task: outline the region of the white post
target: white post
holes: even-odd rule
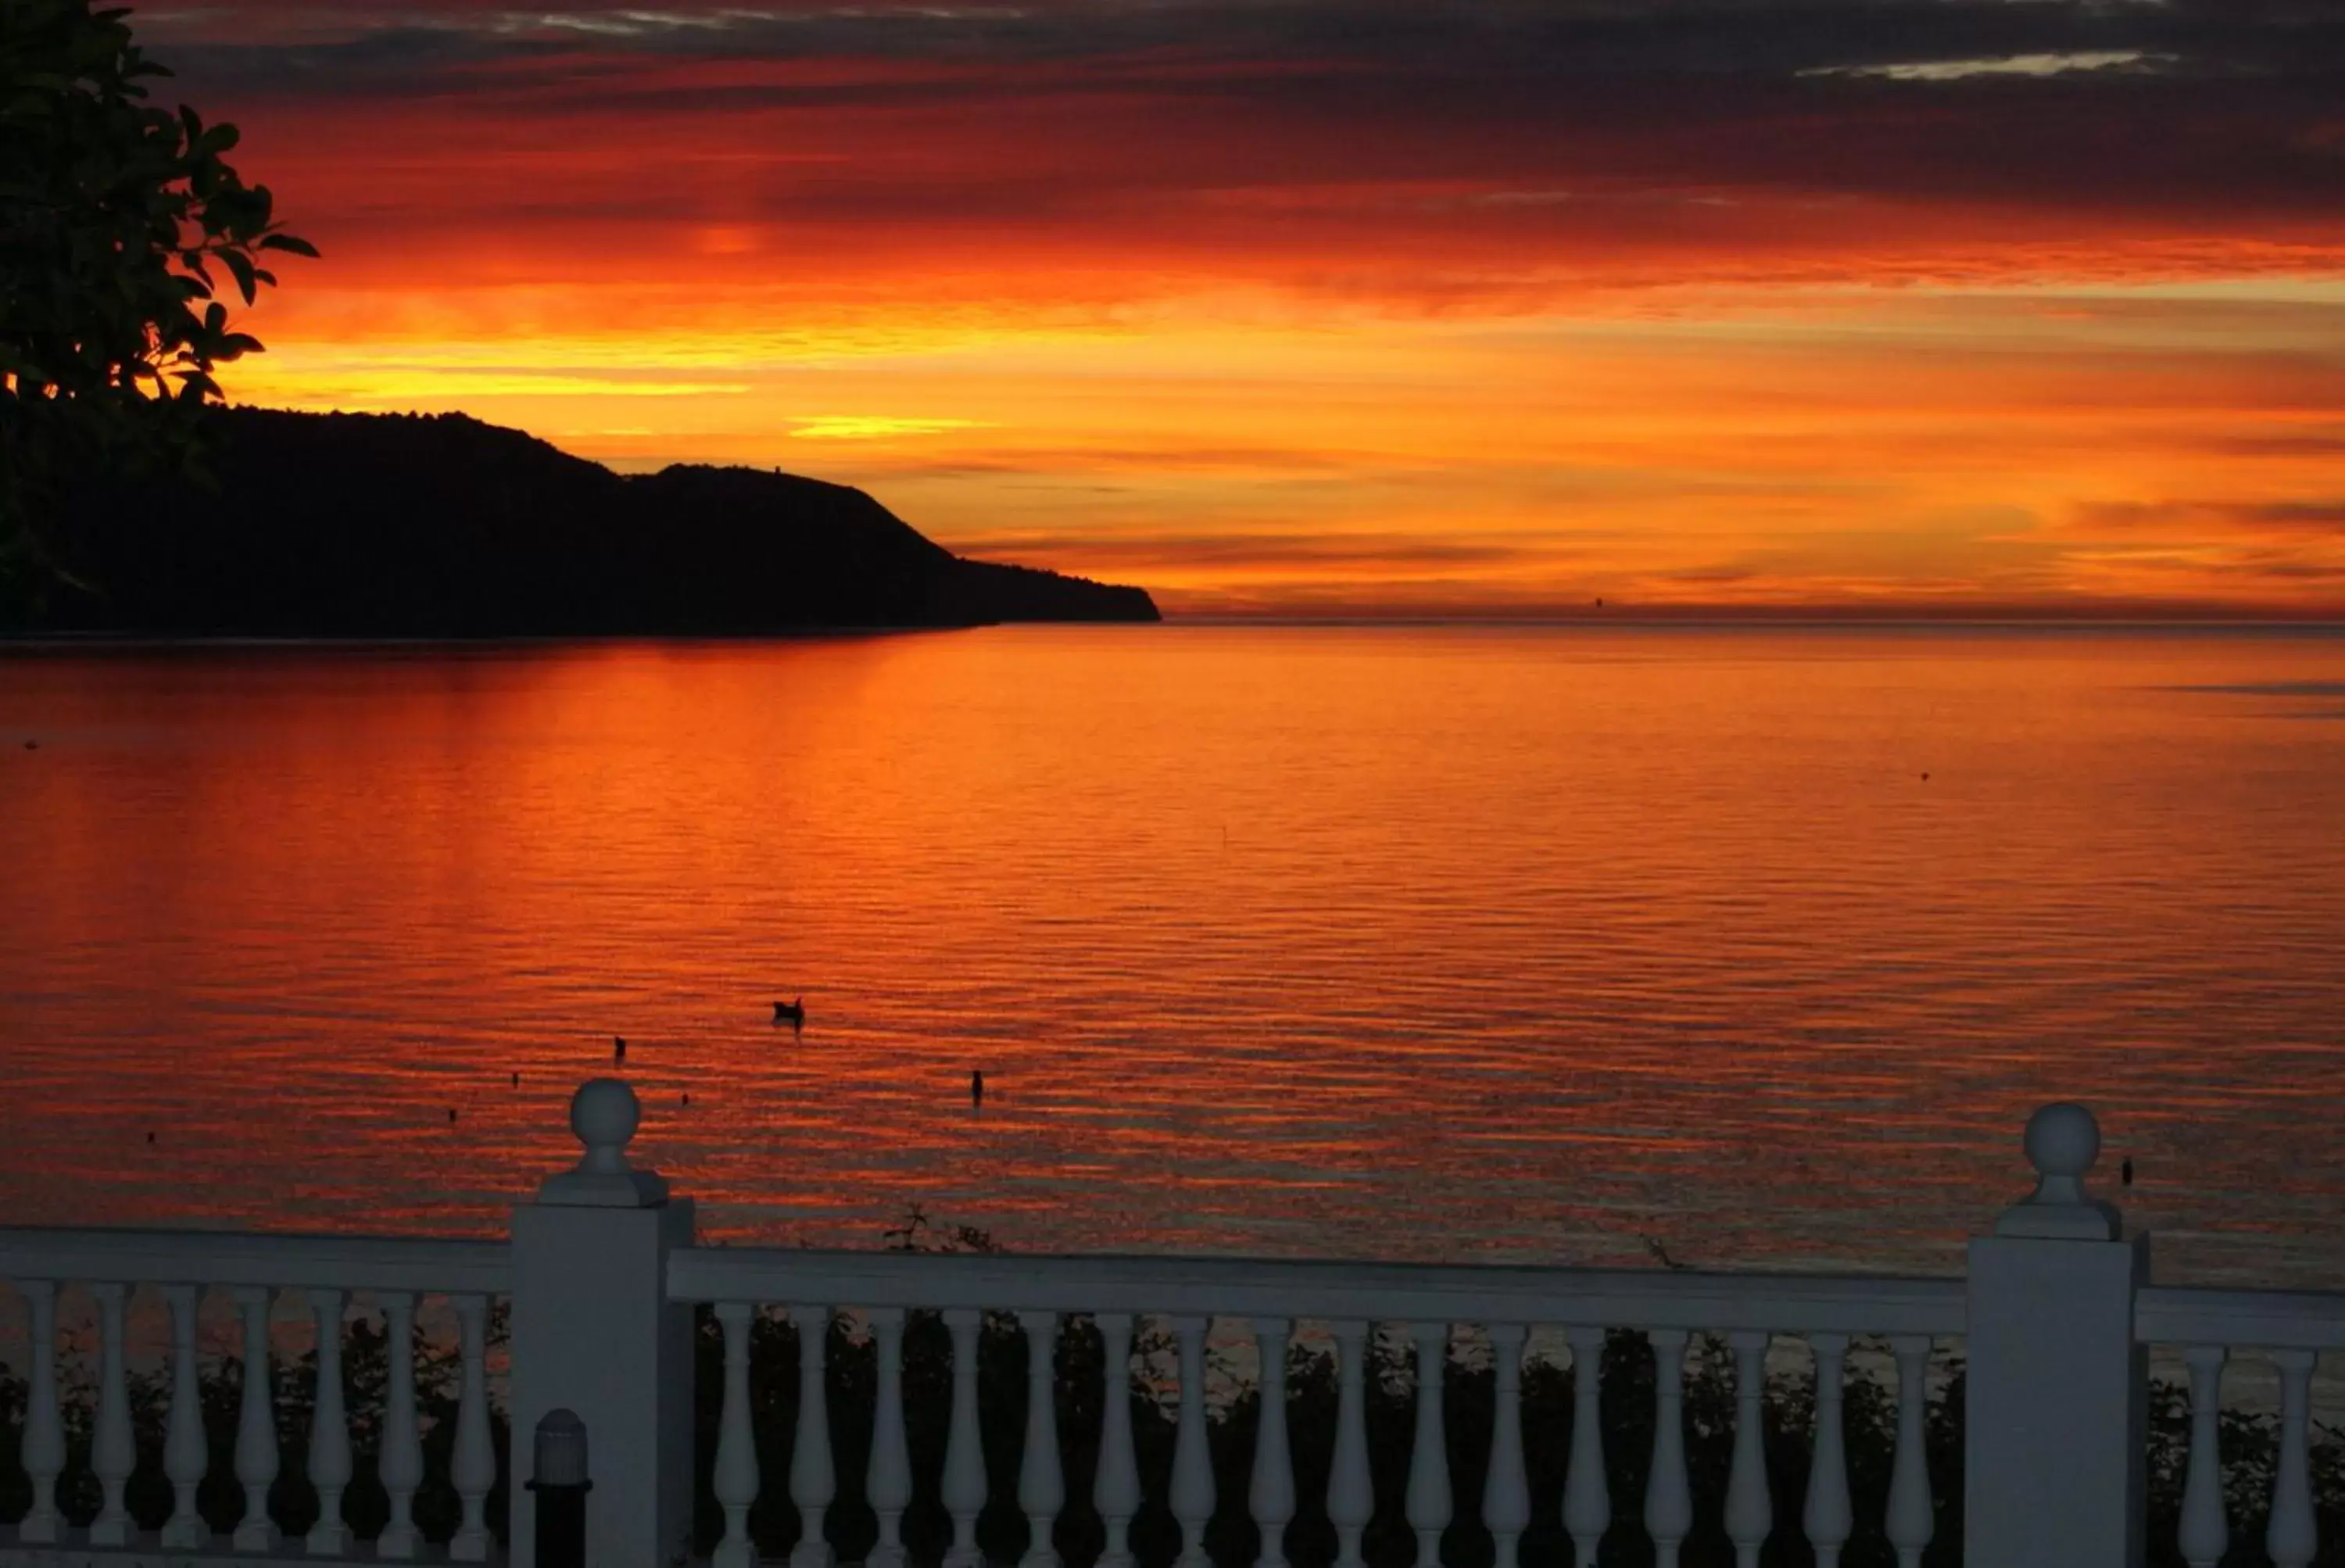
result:
[[[245,1492],[245,1512],[233,1532],[232,1543],[239,1551],[275,1551],[282,1537],[269,1512],[269,1494],[278,1474],[279,1461],[269,1343],[269,1319],[273,1292],[266,1287],[235,1288],[233,1297],[242,1309],[244,1321],[243,1383],[235,1453],[235,1472]]]
[[[2029,1120],[2025,1148],[2040,1178],[2035,1192],[1999,1219],[1993,1236],[1973,1239],[1969,1248],[1965,1551],[1971,1561],[2008,1568],[2139,1568],[2145,1554],[2147,1360],[2134,1336],[2134,1296],[2148,1277],[2147,1237],[2125,1241],[2116,1208],[2087,1197],[2082,1181],[2099,1152],[2098,1126],[2085,1106],[2066,1103],[2045,1106]]]
[[[2191,1434],[2178,1544],[2189,1568],[2217,1568],[2229,1543],[2218,1447],[2221,1374],[2228,1352],[2222,1345],[2195,1345],[2185,1350],[2190,1386]]]
[[[1735,1545],[1738,1568],[1758,1568],[1759,1554],[1772,1525],[1771,1503],[1765,1462],[1763,1423],[1766,1352],[1771,1338],[1766,1332],[1739,1331],[1730,1334],[1730,1343],[1735,1354],[1737,1414],[1725,1521],[1730,1538]]]
[[[1809,1336],[1815,1360],[1814,1431],[1811,1476],[1802,1515],[1803,1528],[1816,1556],[1816,1568],[1838,1568],[1840,1553],[1853,1531],[1853,1517],[1845,1455],[1844,1378],[1848,1337],[1839,1333],[1821,1333]]]
[[[339,1556],[347,1553],[350,1534],[342,1515],[342,1499],[353,1469],[344,1394],[341,1348],[344,1296],[340,1290],[315,1288],[307,1291],[317,1322],[316,1382],[311,1434],[308,1452],[308,1475],[318,1492],[320,1512],[305,1541],[310,1555]]]
[[[534,1201],[515,1206],[512,1229],[511,1431],[526,1435],[553,1409],[567,1407],[584,1420],[594,1456],[593,1486],[587,1496],[587,1568],[664,1565],[688,1545],[693,1462],[693,1308],[667,1300],[665,1274],[670,1253],[693,1244],[694,1207],[690,1198],[671,1198],[660,1176],[630,1166],[624,1150],[641,1117],[635,1095],[623,1081],[604,1077],[584,1084],[573,1097],[569,1124],[586,1151],[575,1168],[545,1179]],[[525,1564],[535,1560],[533,1508],[513,1508],[509,1561]],[[527,1442],[516,1442],[512,1469],[516,1500],[533,1475],[534,1457]]]

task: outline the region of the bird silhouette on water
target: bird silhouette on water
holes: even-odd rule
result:
[[[627,1043],[623,1036],[614,1035],[614,1063],[624,1063],[626,1057]]]
[[[520,1082],[520,1074],[516,1071],[512,1073],[510,1076],[512,1086],[518,1086]]]
[[[447,1111],[447,1120],[450,1125],[454,1125],[459,1117],[456,1108],[451,1107]]]
[[[806,1017],[802,995],[790,1003],[786,1003],[777,1001],[773,1003],[775,1023],[789,1023],[795,1028],[803,1028]]]
[[[981,1070],[973,1070],[970,1076],[970,1095],[973,1106],[981,1107],[984,1099],[985,1088],[984,1075]]]
[[[2121,1185],[2127,1186],[2133,1185],[2135,1173],[2133,1162],[2129,1156],[2121,1161],[2120,1174]]]

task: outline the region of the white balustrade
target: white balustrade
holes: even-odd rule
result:
[[[1361,1537],[1374,1512],[1373,1482],[1368,1462],[1365,1425],[1365,1375],[1370,1326],[1361,1320],[1341,1320],[1333,1325],[1337,1345],[1338,1400],[1336,1434],[1330,1475],[1327,1512],[1339,1537],[1336,1568],[1365,1568]]]
[[[801,1516],[801,1534],[790,1555],[790,1568],[832,1568],[834,1555],[825,1532],[827,1511],[835,1492],[835,1474],[831,1453],[825,1371],[827,1349],[833,1310],[828,1305],[798,1304],[791,1308],[791,1320],[797,1331],[799,1352],[799,1401],[789,1481],[792,1499]]]
[[[1058,1314],[1030,1310],[1020,1314],[1029,1350],[1027,1413],[1018,1500],[1029,1523],[1029,1543],[1019,1568],[1059,1568],[1060,1560],[1052,1540],[1053,1526],[1064,1501],[1064,1484],[1058,1440],[1054,1386]]]
[[[461,1382],[456,1433],[452,1456],[451,1481],[460,1498],[460,1523],[448,1546],[452,1561],[486,1562],[493,1543],[485,1521],[485,1502],[495,1479],[485,1379],[485,1327],[489,1306],[486,1297],[462,1294],[452,1299],[460,1325]]]
[[[1129,1546],[1128,1529],[1142,1500],[1132,1428],[1132,1339],[1133,1320],[1129,1313],[1101,1312],[1094,1319],[1102,1339],[1101,1402],[1102,1422],[1099,1464],[1094,1479],[1093,1502],[1104,1526],[1105,1543],[1097,1568],[1134,1568],[1136,1560]]]
[[[1132,1344],[1136,1313],[1162,1313],[1179,1346],[1172,1482],[1165,1502],[1180,1533],[1177,1568],[1211,1568],[1205,1537],[1216,1506],[1206,1409],[1207,1334],[1216,1315],[1249,1320],[1262,1370],[1248,1505],[1261,1539],[1254,1568],[1288,1568],[1285,1535],[1297,1512],[1287,1361],[1298,1319],[1328,1324],[1335,1340],[1335,1442],[1327,1485],[1338,1568],[1363,1568],[1364,1532],[1376,1512],[1367,1458],[1371,1317],[1406,1326],[1414,1345],[1416,1403],[1404,1514],[1414,1534],[1416,1568],[1439,1568],[1443,1537],[1455,1518],[1445,1430],[1445,1386],[1452,1334],[1487,1331],[1494,1355],[1488,1466],[1479,1501],[1497,1568],[1520,1568],[1520,1540],[1533,1520],[1524,1450],[1523,1363],[1530,1331],[1560,1321],[1572,1355],[1572,1422],[1560,1519],[1575,1568],[1590,1568],[1612,1522],[1601,1389],[1607,1324],[1642,1324],[1654,1357],[1653,1444],[1641,1511],[1659,1568],[1674,1568],[1695,1519],[1683,1422],[1692,1332],[1721,1334],[1732,1350],[1734,1431],[1721,1521],[1740,1568],[1753,1568],[1777,1526],[1767,1477],[1767,1359],[1777,1335],[1803,1335],[1814,1356],[1812,1451],[1799,1528],[1822,1568],[1836,1568],[1853,1534],[1845,1385],[1853,1335],[1883,1335],[1895,1359],[1895,1447],[1883,1526],[1901,1568],[1919,1568],[1935,1512],[1928,1466],[1930,1357],[1939,1336],[1970,1335],[1974,1369],[1998,1353],[2004,1419],[2030,1414],[2022,1366],[2066,1375],[2012,1309],[2010,1278],[2036,1288],[2035,1254],[2022,1257],[2005,1240],[2055,1243],[2042,1256],[2117,1241],[2115,1213],[2086,1196],[2082,1181],[2098,1142],[2088,1115],[2054,1107],[2030,1125],[2037,1192],[1997,1223],[1997,1245],[1974,1253],[1971,1281],[1222,1260],[990,1257],[698,1247],[656,1176],[624,1166],[616,1122],[633,1125],[633,1097],[604,1084],[586,1160],[562,1179],[568,1208],[635,1216],[635,1257],[659,1259],[668,1303],[712,1302],[723,1331],[715,1497],[726,1518],[712,1568],[755,1568],[748,1516],[759,1496],[750,1364],[757,1301],[788,1303],[798,1342],[798,1402],[788,1485],[804,1523],[791,1568],[833,1568],[826,1520],[835,1493],[826,1359],[834,1312],[863,1313],[874,1344],[877,1401],[864,1491],[878,1516],[870,1568],[908,1568],[901,1522],[914,1495],[904,1409],[907,1313],[940,1310],[951,1341],[950,1403],[941,1499],[953,1522],[944,1568],[982,1568],[976,1527],[990,1492],[978,1406],[984,1310],[1016,1312],[1029,1348],[1024,1439],[1016,1489],[1029,1539],[1017,1568],[1061,1568],[1053,1539],[1066,1500],[1054,1372],[1061,1327],[1079,1313],[1096,1324],[1102,1349],[1100,1458],[1091,1499],[1104,1524],[1100,1568],[1136,1568],[1128,1531],[1142,1502],[1132,1432]],[[383,1561],[424,1554],[412,1502],[423,1478],[415,1359],[419,1290],[446,1295],[459,1328],[451,1479],[461,1508],[448,1556],[471,1563],[494,1556],[485,1503],[497,1474],[486,1374],[491,1293],[507,1287],[506,1249],[498,1244],[0,1228],[0,1269],[27,1306],[30,1355],[20,1451],[32,1492],[15,1540],[27,1547],[65,1544],[56,1492],[64,1463],[57,1311],[61,1281],[86,1290],[96,1306],[98,1361],[91,1464],[101,1502],[86,1543],[96,1561],[134,1543],[124,1497],[134,1465],[126,1321],[137,1281],[154,1282],[169,1314],[168,1400],[161,1468],[173,1492],[159,1545],[168,1552],[218,1550],[196,1507],[210,1453],[203,1423],[197,1335],[207,1289],[231,1295],[241,1315],[242,1383],[233,1468],[244,1499],[233,1548],[256,1554],[282,1549],[268,1498],[280,1466],[271,1372],[271,1308],[281,1290],[299,1290],[318,1327],[308,1471],[320,1517],[302,1545],[319,1558],[352,1552],[351,1532],[340,1515],[353,1471],[341,1338],[350,1291],[371,1295],[385,1319],[388,1377],[379,1467],[391,1517],[373,1554]],[[2132,1354],[2140,1344],[2179,1345],[2190,1379],[2189,1446],[2177,1543],[2190,1568],[2213,1568],[2232,1546],[2221,1472],[2220,1400],[2228,1358],[2243,1347],[2268,1353],[2279,1379],[2280,1408],[2266,1549],[2277,1568],[2308,1568],[2319,1553],[2310,1445],[2317,1354],[2345,1348],[2345,1296],[2155,1288],[2094,1277],[2101,1308],[2131,1306]],[[659,1479],[638,1461],[651,1451],[624,1424],[594,1427],[599,1481],[641,1497]],[[2102,1502],[2124,1455],[2095,1449]],[[2103,1329],[2075,1341],[2100,1368],[2111,1363]],[[1973,1513],[1983,1506],[1978,1463],[1967,1464]],[[1980,1257],[2005,1278],[1982,1293]],[[2072,1420],[2064,1442],[2086,1442],[2094,1428]]]
[[[90,1526],[88,1539],[91,1545],[127,1546],[134,1539],[135,1526],[125,1506],[125,1486],[137,1460],[127,1400],[124,1337],[124,1309],[127,1288],[120,1282],[100,1281],[90,1288],[99,1308],[102,1348],[97,1415],[93,1442],[93,1469],[102,1486],[102,1509]]]
[[[755,1568],[758,1554],[748,1532],[747,1517],[759,1492],[759,1468],[753,1427],[749,1376],[750,1328],[755,1310],[748,1302],[727,1301],[716,1303],[712,1310],[724,1337],[723,1399],[715,1465],[714,1492],[726,1517],[724,1534],[712,1558],[712,1568]]]
[[[1896,1336],[1891,1341],[1898,1369],[1898,1416],[1892,1482],[1887,1510],[1886,1533],[1898,1556],[1899,1568],[1919,1568],[1922,1555],[1934,1532],[1934,1519],[1926,1461],[1925,1423],[1927,1392],[1926,1370],[1933,1342],[1924,1336]]]
[[[1853,1531],[1853,1513],[1846,1460],[1843,1392],[1848,1336],[1821,1332],[1809,1337],[1815,1361],[1815,1422],[1809,1487],[1803,1505],[1802,1526],[1816,1556],[1816,1568],[1837,1568],[1840,1555]]]
[[[888,1307],[869,1311],[877,1371],[876,1404],[872,1442],[867,1468],[867,1497],[878,1518],[878,1540],[866,1558],[867,1568],[906,1568],[908,1558],[901,1538],[901,1520],[913,1494],[902,1390],[904,1310]]]
[[[1599,1397],[1600,1367],[1607,1332],[1599,1326],[1575,1323],[1568,1329],[1574,1383],[1574,1416],[1563,1510],[1564,1525],[1573,1543],[1575,1568],[1596,1568],[1599,1543],[1610,1522],[1610,1500],[1601,1428]]]
[[[1417,1538],[1416,1568],[1439,1568],[1441,1535],[1450,1521],[1452,1510],[1443,1412],[1449,1324],[1419,1322],[1410,1326],[1416,1347],[1416,1410],[1406,1502],[1406,1518]]]
[[[1737,1413],[1725,1515],[1726,1531],[1736,1550],[1738,1568],[1757,1568],[1759,1553],[1773,1522],[1764,1451],[1763,1399],[1765,1389],[1765,1357],[1771,1336],[1761,1332],[1738,1331],[1729,1337],[1736,1359],[1735,1387]]]
[[[1172,1320],[1179,1344],[1178,1424],[1168,1504],[1182,1531],[1182,1549],[1173,1568],[1212,1568],[1203,1537],[1216,1502],[1204,1416],[1203,1348],[1209,1319],[1202,1315],[1182,1315]]]
[[[162,1292],[171,1312],[173,1337],[172,1383],[163,1469],[174,1490],[174,1507],[161,1532],[160,1543],[168,1549],[200,1549],[209,1543],[211,1532],[198,1512],[198,1492],[208,1466],[208,1448],[202,1417],[195,1343],[199,1292],[194,1285],[164,1286]]]
[[[2310,1349],[2292,1349],[2271,1351],[2271,1360],[2281,1376],[2280,1431],[2266,1548],[2276,1568],[2307,1568],[2318,1550],[2317,1529],[2311,1495],[2309,1444],[2309,1382],[2317,1357]]]
[[[1295,1492],[1288,1432],[1286,1373],[1291,1322],[1284,1318],[1253,1319],[1252,1326],[1260,1369],[1257,1437],[1249,1490],[1249,1507],[1261,1539],[1254,1568],[1287,1568],[1284,1535],[1295,1512]]]
[[[311,1431],[307,1459],[308,1476],[318,1492],[319,1515],[306,1537],[306,1548],[311,1555],[336,1556],[347,1553],[350,1534],[342,1514],[342,1500],[353,1470],[341,1359],[344,1293],[332,1288],[312,1288],[307,1293],[316,1320],[317,1351]]]
[[[384,1314],[388,1349],[387,1404],[377,1473],[389,1496],[390,1518],[375,1544],[377,1557],[410,1561],[418,1555],[423,1539],[412,1518],[412,1499],[425,1474],[417,1418],[413,1346],[415,1298],[411,1292],[385,1292],[378,1301]]]
[[[988,1492],[979,1420],[978,1348],[981,1312],[973,1308],[951,1308],[942,1314],[952,1340],[952,1390],[941,1500],[953,1522],[953,1540],[941,1568],[984,1568],[976,1540],[976,1525]]]
[[[1518,1568],[1518,1539],[1530,1520],[1530,1502],[1521,1432],[1521,1376],[1526,1331],[1521,1325],[1499,1323],[1488,1326],[1495,1370],[1492,1441],[1481,1509],[1484,1526],[1491,1532],[1494,1544],[1494,1568]]]

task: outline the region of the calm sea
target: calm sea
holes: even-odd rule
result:
[[[2213,633],[1210,627],[1175,625],[736,644],[19,653],[0,658],[0,1203],[6,1220],[492,1231],[506,1204],[573,1154],[563,1107],[623,1033],[647,1115],[636,1150],[702,1199],[710,1229],[735,1237],[871,1246],[912,1207],[1018,1247],[1643,1263],[1649,1237],[1686,1263],[1941,1269],[2025,1180],[2018,1128],[2039,1101],[2084,1098],[2139,1174],[2124,1207],[2156,1235],[2161,1278],[2345,1286],[2345,636]],[[772,1024],[772,1002],[804,995],[804,1033]]]

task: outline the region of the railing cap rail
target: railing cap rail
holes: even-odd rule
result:
[[[510,1288],[510,1247],[502,1241],[459,1238],[114,1227],[0,1227],[0,1278],[20,1280],[249,1286],[492,1294]]]
[[[1788,1273],[1627,1270],[1497,1264],[1440,1265],[1241,1257],[874,1252],[702,1246],[673,1254],[667,1277],[670,1299],[698,1302],[744,1300],[876,1308],[985,1308],[1450,1323],[1572,1324],[1704,1329],[1953,1335],[1964,1331],[1966,1288],[1960,1278]]]

